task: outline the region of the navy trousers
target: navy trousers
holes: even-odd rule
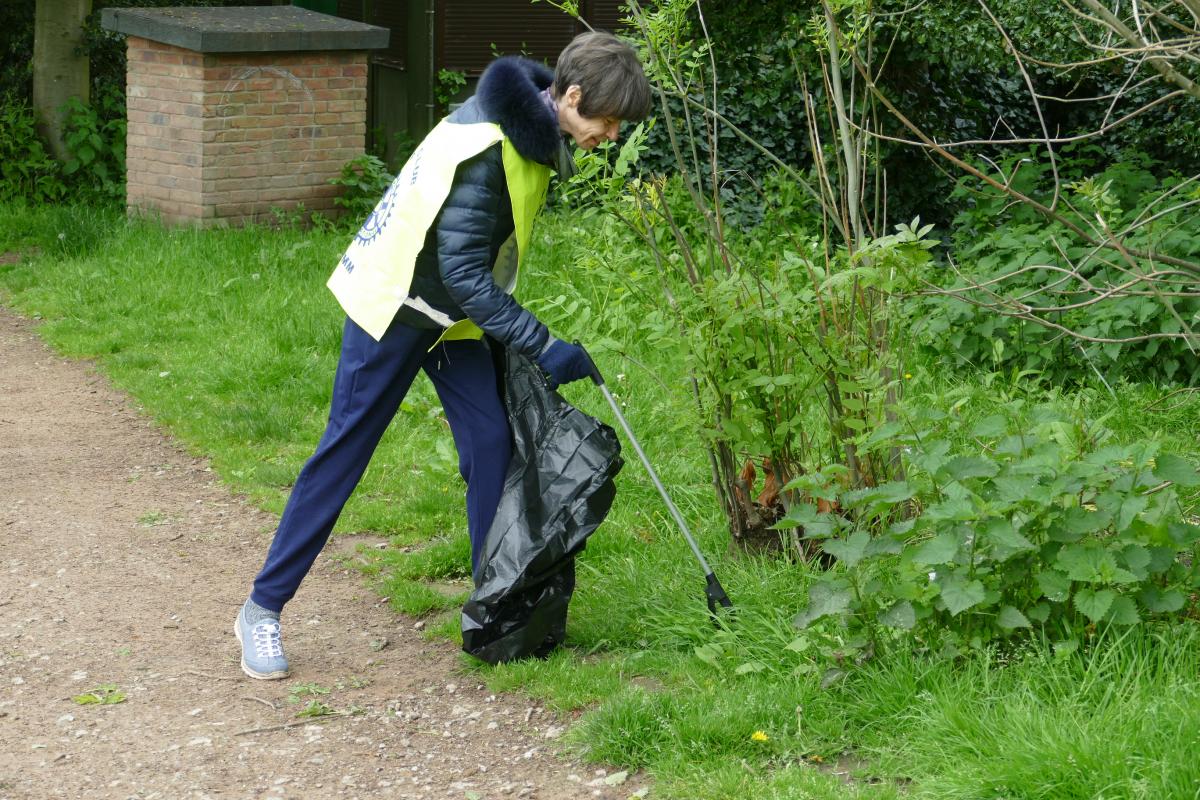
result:
[[[296,481],[263,566],[254,583],[251,599],[262,607],[278,612],[293,596],[324,545],[344,505],[361,478],[376,447],[421,368],[434,384],[453,435],[466,488],[468,524],[474,566],[482,552],[483,541],[495,515],[512,449],[511,435],[489,348],[481,341],[447,341],[430,350],[441,331],[417,329],[395,322],[378,343],[351,320],[346,320],[327,427],[313,456],[304,465]]]

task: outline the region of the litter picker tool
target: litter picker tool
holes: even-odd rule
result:
[[[716,617],[718,605],[729,610],[734,606],[706,560],[681,514],[671,499],[620,409],[619,405],[606,384],[594,361],[585,350],[590,367],[590,378],[600,389],[655,486],[662,497],[668,510],[684,536],[695,557],[705,574],[706,585],[705,592],[707,604],[711,614]],[[582,346],[579,342],[575,341],[576,345]]]

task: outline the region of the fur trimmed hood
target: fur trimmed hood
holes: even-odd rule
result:
[[[486,68],[478,83],[475,96],[480,112],[490,121],[496,122],[520,154],[526,158],[545,164],[553,164],[562,141],[558,121],[539,96],[554,80],[554,72],[537,61],[514,56],[505,56],[496,60]]]

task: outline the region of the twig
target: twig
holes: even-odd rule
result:
[[[1176,395],[1183,393],[1191,393],[1200,391],[1200,387],[1184,387],[1170,392],[1157,400],[1147,405],[1143,409],[1144,411],[1148,411],[1166,400]]]
[[[241,699],[253,701],[264,704],[273,710],[278,710],[277,706],[273,703],[264,699],[254,696],[242,696]]]
[[[339,711],[318,716],[275,725],[251,728],[236,732],[232,735],[238,736],[281,730],[311,724],[315,724],[325,720],[329,720],[335,718],[347,718],[355,715],[347,711]]]
[[[1082,355],[1111,396],[1115,400],[1119,399],[1112,387],[1105,378],[1081,344],[1077,339],[1074,343],[1080,354]]]

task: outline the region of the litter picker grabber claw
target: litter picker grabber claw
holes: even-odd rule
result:
[[[616,400],[608,388],[594,361],[584,349],[590,366],[590,376],[593,382],[600,389],[654,484],[704,572],[706,583],[705,592],[707,604],[711,614],[716,617],[718,605],[726,609],[732,609],[733,604],[706,560],[681,514],[669,496],[658,476],[631,429]],[[580,341],[573,342],[582,348]]]

